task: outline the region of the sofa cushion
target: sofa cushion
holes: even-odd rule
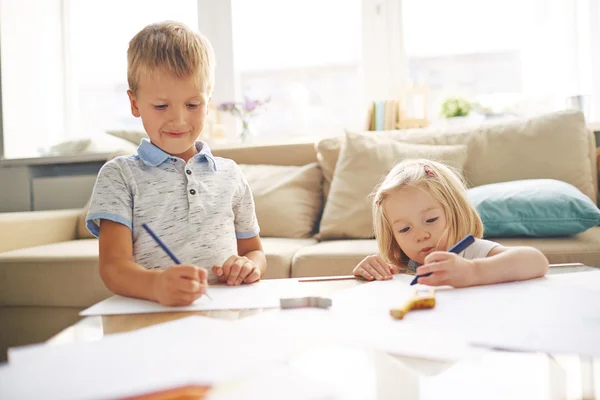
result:
[[[535,238],[531,237],[509,238],[487,238],[490,240],[495,241],[505,246],[531,246],[537,248],[545,254],[551,264],[562,263],[582,263],[589,266],[600,267],[600,227],[592,227],[586,231],[576,235],[572,236],[550,238]]]
[[[289,166],[301,166],[317,161],[316,154],[313,142],[300,143],[289,143],[249,146],[242,145],[223,148],[216,147],[211,150],[214,156],[228,158],[233,160],[239,164],[263,164]]]
[[[373,134],[356,134],[348,133],[339,157],[319,228],[319,238],[324,239],[347,238],[361,239],[374,237],[372,225],[372,216],[371,205],[368,197],[378,183],[391,169],[399,161],[409,158],[426,158],[441,161],[455,168],[460,172],[466,159],[466,145],[445,146],[410,144],[400,142]]]
[[[110,296],[99,275],[98,268],[98,239],[83,239],[45,245],[0,253],[0,306],[28,306],[73,307],[86,308]],[[264,278],[290,278],[292,258],[299,249],[316,243],[316,239],[263,238],[263,245],[267,259],[268,267]]]
[[[91,197],[86,204],[81,210],[81,214],[79,216],[77,220],[76,233],[78,239],[94,239],[95,237],[88,229],[86,225],[86,218],[89,208],[91,204]]]
[[[600,211],[596,205],[578,189],[565,182],[549,179],[532,179],[484,185],[467,190],[469,198],[480,214],[485,228],[485,236],[502,237],[511,237],[526,236],[541,237],[575,235],[600,224]]]
[[[318,162],[321,168],[323,176],[323,192],[325,201],[326,201],[330,190],[330,188],[339,154],[344,138],[335,137],[333,138],[326,138],[316,142],[315,147]]]
[[[110,296],[110,292],[105,287],[98,273],[98,241],[94,239],[82,239],[39,246],[0,253],[0,305],[69,307],[87,307]]]
[[[321,185],[322,177],[319,165],[315,162],[302,166],[250,165],[240,164],[252,191],[261,237],[299,238],[310,237],[314,234],[322,209],[322,192]]]
[[[267,270],[263,278],[266,279],[274,279],[287,278],[291,277],[292,265],[292,261],[295,254],[302,249],[317,244],[316,239],[310,238],[268,238],[262,238],[263,249],[265,253],[267,261]]]
[[[377,132],[378,136],[388,137],[404,142],[428,144],[465,144],[469,146],[467,159],[464,172],[468,183],[473,186],[516,180],[544,178],[560,180],[572,184],[597,203],[597,185],[594,134],[586,128],[583,114],[578,111],[569,110],[504,122],[485,122],[478,125],[450,126],[438,128],[413,129]],[[317,156],[327,182],[329,171],[334,171],[344,138],[324,139],[316,145]]]
[[[314,245],[305,247],[297,251],[294,256],[291,277],[327,276],[334,275],[349,275],[357,264],[365,257],[369,255],[376,254],[378,250],[376,242],[373,238],[366,240],[338,240],[324,241]]]

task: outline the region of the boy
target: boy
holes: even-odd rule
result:
[[[156,301],[166,306],[188,305],[205,293],[209,275],[207,268],[212,266],[212,273],[219,280],[233,286],[258,281],[267,267],[261,244],[251,191],[239,167],[234,161],[213,156],[205,143],[197,140],[202,131],[212,92],[214,76],[214,56],[212,47],[206,38],[175,21],[146,26],[130,42],[127,50],[129,95],[132,115],[140,118],[150,140],[143,139],[135,156],[118,157],[104,165],[100,171],[94,189],[90,208],[86,220],[88,229],[99,238],[99,261],[100,275],[108,289],[117,294]],[[179,259],[188,264],[176,265],[141,227],[147,223]]]

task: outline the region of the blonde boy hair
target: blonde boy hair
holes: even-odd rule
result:
[[[478,238],[483,236],[483,224],[479,215],[468,199],[464,182],[461,175],[442,163],[425,159],[408,159],[396,164],[371,195],[373,200],[372,204],[374,229],[380,253],[388,262],[398,266],[407,266],[408,258],[402,251],[395,240],[392,227],[383,207],[387,195],[407,187],[415,187],[428,191],[442,206],[446,216],[446,230],[448,247],[453,245],[468,233]]]
[[[157,71],[164,72],[178,78],[188,78],[193,76],[197,77],[199,85],[203,85],[211,94],[214,81],[215,58],[212,46],[206,37],[193,31],[182,23],[171,21],[167,21],[159,23],[152,24],[145,27],[131,39],[127,53],[128,66],[127,71],[127,77],[130,90],[135,94],[139,87],[140,77],[144,74],[151,74]]]

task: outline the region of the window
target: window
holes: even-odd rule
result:
[[[263,140],[309,139],[342,134],[345,129],[363,130],[369,101],[403,98],[407,85],[426,89],[429,118],[439,118],[440,104],[450,96],[459,96],[479,104],[480,117],[545,112],[566,107],[568,100],[583,107],[589,122],[600,120],[600,23],[598,0],[492,0],[484,2],[473,0],[288,0],[179,0],[166,3],[161,0],[108,0],[103,2],[67,0],[4,0],[0,2],[0,36],[4,157],[9,158],[37,156],[59,142],[84,138],[100,139],[107,130],[142,129],[140,121],[131,117],[126,92],[126,50],[130,38],[146,24],[170,19],[178,20],[206,34],[215,47],[218,65],[213,102],[271,97],[270,105],[256,119],[254,128]],[[234,120],[224,115],[225,133],[230,138],[236,134]]]
[[[66,26],[68,37],[68,62],[70,66],[69,91],[68,95],[71,113],[69,123],[73,124],[70,130],[72,137],[97,136],[108,130],[121,129],[143,129],[140,120],[132,117],[127,94],[127,65],[126,54],[129,40],[147,24],[168,20],[176,20],[196,29],[198,24],[198,12],[196,0],[184,0],[172,1],[166,6],[163,0],[106,0],[101,2],[77,1],[70,1]]]
[[[362,15],[361,0],[315,0],[293,1],[267,0],[234,1],[233,16],[233,36],[235,69],[239,75],[240,95],[255,98],[271,97],[271,101],[264,114],[257,118],[256,127],[262,138],[301,137],[316,137],[343,133],[344,128],[362,126],[365,108],[362,91],[361,62]]]
[[[142,129],[141,123],[131,115],[127,96],[126,55],[129,40],[145,25],[165,20],[178,20],[197,30],[198,20],[197,0],[178,0],[169,3],[168,8],[162,0],[108,0],[99,2],[64,0],[6,0],[0,2],[1,50],[4,154],[5,158],[33,157],[44,153],[51,146],[64,141],[86,138],[102,139],[103,131],[119,129]]]
[[[502,0],[492,1],[460,0],[449,2],[442,0],[403,0],[403,34],[411,84],[427,86],[429,93],[429,116],[438,119],[442,102],[449,97],[462,97],[481,106],[480,112],[488,116],[541,113],[565,108],[567,100],[573,96],[588,98],[591,92],[589,64],[582,60],[590,55],[591,46],[582,44],[591,37],[589,32],[584,32],[580,19],[586,14],[585,2],[568,2],[561,0]]]

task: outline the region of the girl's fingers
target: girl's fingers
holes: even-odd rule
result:
[[[417,282],[420,284],[431,286],[442,286],[447,284],[447,274],[443,272],[439,272],[431,275],[427,277],[420,277]]]
[[[448,260],[436,261],[429,263],[427,263],[419,267],[417,267],[416,272],[419,276],[428,273],[436,273],[448,271],[450,266],[452,263],[452,259],[446,259]]]
[[[378,269],[384,278],[388,278],[391,277],[392,273],[390,269],[388,264],[382,259],[381,258],[377,258],[374,262],[375,262],[378,268]]]
[[[382,280],[385,275],[378,271],[376,267],[371,264],[368,264],[363,266],[363,268],[372,276],[376,279],[378,280]]]
[[[430,263],[443,261],[449,258],[451,253],[439,251],[435,251],[437,252],[433,252],[426,256],[424,260],[424,264],[428,264]]]
[[[359,268],[359,270],[357,271],[360,276],[369,281],[371,281],[375,279],[373,275],[372,275],[367,271],[363,268]]]

